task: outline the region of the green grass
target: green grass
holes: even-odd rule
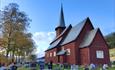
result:
[[[115,66],[114,68],[110,68],[107,70],[115,70]]]
[[[18,70],[30,70],[30,69],[25,67],[22,67],[18,68]],[[109,66],[108,70],[115,70],[115,67],[111,67],[111,69]],[[79,69],[77,70],[83,70],[83,67],[79,67]],[[53,70],[58,66],[55,66],[57,65],[53,66]],[[40,70],[39,67],[40,66],[37,66],[37,70]],[[96,69],[99,70],[100,70],[100,68]],[[45,68],[47,68],[46,65]],[[67,69],[70,70],[70,68]],[[62,70],[64,70],[63,68]]]
[[[28,70],[30,69],[25,67],[21,67],[16,70]]]

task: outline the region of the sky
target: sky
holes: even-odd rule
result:
[[[36,51],[36,55],[37,53],[38,57],[40,57],[44,56],[44,52],[48,47],[50,42],[54,39],[55,35],[55,28],[58,23],[59,23],[59,19],[60,15],[61,4],[63,4],[63,8],[65,21],[66,26],[68,26],[70,24],[75,25],[87,17],[89,17],[92,23],[95,28],[99,27],[101,31],[104,36],[112,32],[115,32],[115,0],[0,0],[0,10],[1,10],[10,3],[17,3],[19,6],[20,11],[24,11],[32,21],[30,24],[29,33],[30,31],[33,35],[32,39],[33,38],[35,42],[37,47]]]

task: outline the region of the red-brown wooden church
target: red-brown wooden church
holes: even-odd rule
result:
[[[95,29],[92,24],[89,18],[84,19],[84,20],[77,24],[78,25],[73,26],[70,24],[67,28],[65,25],[64,18],[63,9],[61,6],[60,19],[59,23],[55,29],[56,33],[56,35],[55,39],[51,42],[49,47],[48,48],[45,52],[45,62],[49,62],[52,61],[54,63],[61,63],[76,64],[81,65],[93,63],[96,64],[102,64],[107,63],[107,65],[110,61],[109,55],[109,51],[108,46],[99,28],[97,28]]]

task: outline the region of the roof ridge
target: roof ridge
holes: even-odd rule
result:
[[[86,18],[85,19],[81,21],[77,24],[74,26],[73,27],[77,26],[82,23],[82,25],[84,21],[84,23],[88,20],[86,19],[90,19],[88,17]]]

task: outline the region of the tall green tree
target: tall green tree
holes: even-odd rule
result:
[[[1,28],[3,37],[2,38],[4,42],[4,47],[6,50],[6,54],[7,58],[10,52],[13,59],[15,55],[18,54],[25,56],[25,55],[28,51],[31,52],[33,47],[34,47],[34,43],[31,37],[32,37],[30,32],[29,34],[27,31],[31,20],[29,19],[25,12],[19,10],[19,6],[15,3],[11,3],[7,6],[6,6],[2,12],[1,24]]]

